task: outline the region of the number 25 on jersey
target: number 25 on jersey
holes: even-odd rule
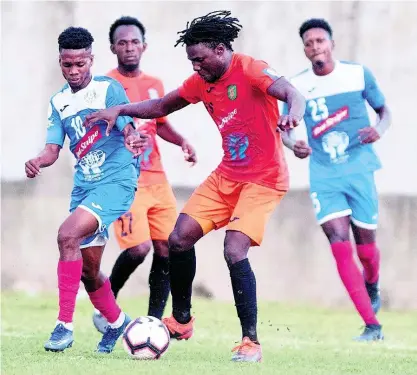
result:
[[[326,104],[326,99],[323,97],[315,99],[313,99],[308,101],[307,106],[310,108],[311,116],[314,122],[318,122],[325,119],[329,116],[329,113],[328,108]]]

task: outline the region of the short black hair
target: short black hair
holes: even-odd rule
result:
[[[231,44],[238,36],[238,34],[242,28],[237,18],[230,17],[231,13],[230,11],[214,11],[204,16],[196,18],[190,22],[187,22],[186,29],[178,32],[180,36],[176,42],[175,47],[179,44],[188,46],[206,42],[211,48],[215,48],[219,43],[223,43],[228,49],[233,51]]]
[[[299,34],[302,39],[304,34],[304,33],[309,30],[313,28],[320,28],[328,32],[330,36],[331,39],[333,35],[332,29],[328,22],[323,19],[313,18],[306,21],[300,26],[299,30]]]
[[[94,39],[91,34],[87,29],[80,27],[68,27],[59,35],[58,40],[59,52],[63,49],[72,49],[76,50],[81,49],[87,49],[91,48]]]
[[[145,36],[146,30],[143,24],[136,18],[128,16],[123,16],[118,19],[110,26],[109,35],[109,40],[112,45],[114,42],[113,38],[116,30],[119,26],[134,26],[138,27],[141,32],[143,37],[143,41],[145,41]]]

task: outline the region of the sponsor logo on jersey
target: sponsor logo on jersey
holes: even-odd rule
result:
[[[222,118],[221,122],[218,126],[219,130],[223,129],[228,122],[234,118],[234,117],[237,113],[237,109],[235,109],[229,113],[226,117]]]
[[[75,149],[75,154],[77,158],[78,159],[79,159],[86,155],[97,141],[102,138],[100,131],[98,126],[95,126],[89,130],[81,139],[77,145]]]
[[[336,111],[336,112],[329,116],[313,127],[312,132],[313,138],[317,138],[326,132],[330,129],[333,128],[340,123],[345,120],[349,117],[349,107],[345,106]]]

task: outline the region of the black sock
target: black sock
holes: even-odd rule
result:
[[[111,288],[116,299],[120,290],[124,285],[130,276],[140,264],[144,261],[144,257],[135,255],[136,256],[132,256],[129,252],[129,250],[124,250],[119,256],[116,261],[113,267],[109,280],[111,284]]]
[[[231,280],[237,313],[241,323],[242,329],[242,337],[248,337],[253,341],[258,342],[257,333],[257,307],[256,284],[256,280],[248,259],[245,259],[229,266]]]
[[[170,257],[169,266],[170,277],[173,312],[173,316],[178,322],[183,324],[188,323],[191,319],[191,306],[192,284],[196,271],[196,259],[194,246],[190,250],[178,252],[170,251]]]
[[[154,253],[153,257],[153,261],[149,276],[149,282],[150,292],[149,301],[148,316],[152,316],[161,319],[164,311],[169,294],[170,290],[169,265],[169,257],[162,257]]]

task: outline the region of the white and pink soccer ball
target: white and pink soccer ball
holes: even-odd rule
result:
[[[122,336],[122,343],[125,350],[131,358],[141,360],[155,360],[161,358],[166,352],[170,343],[170,335],[168,329],[159,319],[149,316],[144,316],[131,321],[126,327]]]

